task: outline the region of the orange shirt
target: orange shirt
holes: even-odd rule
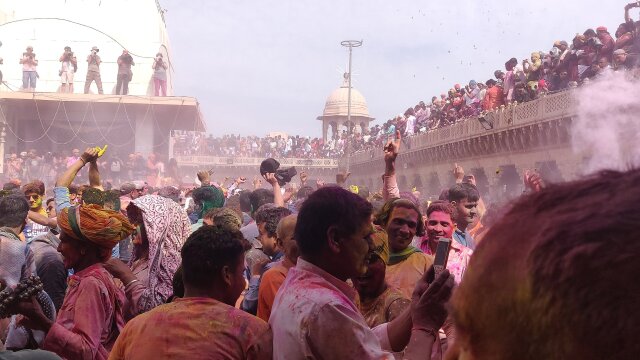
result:
[[[121,332],[109,356],[109,360],[160,359],[268,359],[272,359],[272,339],[268,324],[252,315],[211,298],[179,298],[170,303],[159,306],[132,319]]]
[[[268,322],[275,297],[280,287],[284,281],[288,272],[288,267],[283,266],[281,262],[270,269],[263,274],[259,288],[258,297],[257,317]]]

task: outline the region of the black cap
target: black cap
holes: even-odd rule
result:
[[[267,173],[276,173],[276,170],[280,167],[280,163],[276,160],[272,158],[268,158],[263,161],[260,166],[260,174],[264,176]]]

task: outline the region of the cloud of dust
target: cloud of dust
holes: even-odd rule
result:
[[[575,152],[586,158],[581,171],[586,174],[605,169],[614,169],[621,170],[628,169],[631,165],[640,166],[640,102],[638,98],[640,91],[640,81],[630,80],[628,74],[621,72],[611,73],[604,77],[580,88],[576,93],[578,104],[578,113],[571,126],[572,145]]]

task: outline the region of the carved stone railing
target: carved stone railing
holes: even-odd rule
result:
[[[204,167],[208,166],[223,167],[228,167],[251,166],[259,167],[264,158],[232,157],[202,156],[198,154],[193,156],[174,156],[179,166],[189,166]],[[277,159],[280,163],[281,167],[288,167],[293,166],[305,168],[321,168],[338,169],[338,159],[326,159],[284,158]]]
[[[501,108],[484,116],[492,124],[493,128],[486,130],[477,118],[468,118],[449,126],[433,130],[403,140],[401,156],[430,149],[431,159],[436,160],[472,154],[480,155],[489,152],[507,151],[518,148],[523,149],[536,141],[529,138],[538,136],[535,130],[539,127],[546,132],[550,133],[550,137],[557,137],[566,138],[567,134],[566,124],[559,120],[568,118],[575,114],[575,102],[572,91],[566,91],[550,94],[533,101]],[[358,152],[348,159],[350,166],[364,164],[373,161],[379,162],[383,156],[383,152],[379,149],[371,149]],[[445,151],[452,156],[442,156]],[[457,142],[462,145],[454,147]]]
[[[526,151],[537,147],[559,145],[568,143],[570,119],[575,113],[575,101],[572,90],[547,95],[530,102],[503,107],[493,112],[485,114],[485,118],[493,127],[486,130],[477,118],[468,118],[449,126],[429,131],[403,140],[402,150],[399,159],[399,163],[411,160],[434,163],[479,156],[516,151]],[[379,163],[384,155],[381,149],[371,149],[358,152],[345,159],[306,159],[300,158],[278,159],[283,167],[295,166],[304,168],[335,169],[348,166],[356,171],[367,169],[371,162]],[[226,167],[259,166],[264,158],[224,157],[196,155],[192,156],[174,156],[180,166],[194,166],[203,167],[207,166]]]

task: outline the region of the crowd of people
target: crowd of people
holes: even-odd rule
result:
[[[532,51],[530,58],[521,61],[511,58],[484,83],[471,80],[465,85],[456,84],[439,96],[433,96],[430,102],[422,101],[381,125],[377,124],[360,132],[350,129],[334,134],[326,143],[321,139],[296,136],[282,137],[244,137],[229,135],[218,138],[201,134],[181,134],[175,137],[180,145],[178,155],[244,156],[267,157],[302,157],[333,158],[366,149],[381,147],[399,129],[405,138],[453,124],[463,119],[477,116],[484,112],[493,111],[503,106],[535,100],[541,95],[577,87],[599,79],[614,71],[628,71],[633,78],[640,78],[640,27],[629,15],[630,9],[640,7],[639,3],[631,3],[625,6],[625,21],[618,26],[613,37],[606,26],[599,26],[576,35],[570,42],[559,40],[554,42],[550,51]]]
[[[183,175],[171,160],[166,167],[152,155],[131,154],[125,162],[105,148],[74,149],[70,156],[48,154],[41,158],[35,150],[8,158],[9,177],[0,192],[0,359],[278,359],[514,359],[625,360],[638,358],[640,348],[635,330],[640,322],[640,284],[635,277],[640,271],[640,243],[633,234],[639,222],[640,169],[608,170],[563,183],[547,184],[538,172],[526,170],[523,177],[524,194],[507,202],[493,203],[477,189],[474,177],[455,164],[450,182],[434,200],[413,189],[399,189],[396,162],[406,130],[396,126],[376,149],[381,153],[382,189],[372,189],[350,182],[348,173],[337,173],[335,184],[311,183],[307,174],[283,173],[275,159],[266,159],[253,174],[239,174],[230,185],[213,181],[211,169]],[[287,149],[288,137],[273,137],[257,155],[266,157]],[[174,178],[196,176],[198,183],[164,185],[157,174],[174,172]],[[539,94],[542,79],[527,79],[525,91]],[[579,67],[587,48],[575,58]],[[118,172],[118,182],[104,181]],[[298,141],[288,151],[300,151]],[[250,175],[257,176],[251,185],[246,182]]]
[[[76,56],[70,46],[65,46],[63,54],[59,58],[60,63],[59,76],[62,82],[58,92],[65,93],[74,93],[74,76],[78,69],[79,64]],[[32,46],[28,46],[19,61],[22,66],[22,90],[32,92],[36,90],[37,80],[40,76],[38,72],[38,66],[39,62]],[[102,60],[98,54],[100,49],[94,45],[86,59],[87,67],[87,72],[84,87],[84,93],[88,94],[94,81],[99,95],[104,93],[100,67]],[[125,48],[117,59],[118,71],[117,70],[116,94],[128,95],[129,91],[128,85],[133,76],[132,66],[135,66],[135,61]],[[168,64],[164,60],[162,53],[158,53],[153,61],[152,67],[153,71],[154,96],[167,96],[167,74]],[[4,80],[0,71],[0,84]],[[4,63],[0,57],[0,64]]]
[[[118,186],[127,179],[142,179],[151,187],[166,185],[180,185],[183,180],[179,177],[177,161],[171,157],[167,162],[154,153],[146,156],[140,152],[131,153],[124,158],[114,152],[100,159],[97,163],[98,168],[101,174],[105,187]],[[66,171],[68,167],[80,158],[81,153],[79,149],[73,149],[69,154],[48,152],[42,155],[35,149],[18,153],[10,153],[4,160],[4,171],[6,180],[16,181],[22,184],[38,179],[48,186],[53,185],[58,176]],[[86,181],[86,174],[80,173],[77,178],[82,181]]]
[[[325,143],[321,138],[279,135],[260,137],[254,136],[226,135],[220,138],[198,132],[186,131],[173,131],[172,136],[174,143],[173,156],[196,155],[249,157],[266,158],[270,157],[279,158],[333,158],[342,157],[345,152],[346,137],[329,140]]]
[[[640,242],[628,240],[640,218],[636,206],[640,170],[609,171],[567,183],[548,186],[536,172],[527,172],[523,180],[528,192],[509,204],[486,204],[472,177],[456,164],[450,184],[435,201],[425,201],[420,193],[397,188],[396,159],[402,145],[400,130],[396,134],[384,147],[383,187],[379,193],[350,183],[348,173],[337,174],[335,184],[308,184],[308,175],[301,172],[297,192],[282,191],[287,181],[269,164],[259,167],[266,188],[258,181],[246,190],[246,177],[240,176],[229,186],[213,182],[210,171],[197,172],[200,185],[151,187],[135,175],[116,189],[103,189],[98,163],[104,155],[97,148],[87,148],[59,174],[51,191],[38,179],[19,187],[17,178],[4,184],[0,197],[0,316],[1,359],[125,359],[168,358],[217,359],[479,359],[633,359],[640,351],[633,333],[640,319],[636,310],[640,292],[634,277],[639,271]],[[87,180],[77,177],[87,166]],[[82,194],[71,190],[83,186]]]

